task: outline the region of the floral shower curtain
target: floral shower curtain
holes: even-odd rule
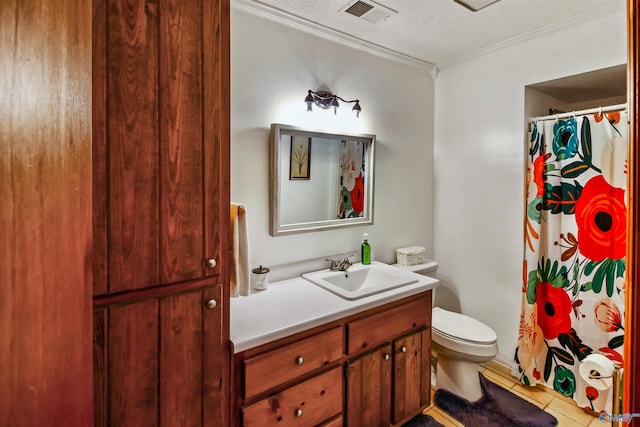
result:
[[[585,384],[579,373],[580,362],[590,353],[599,353],[618,363],[623,362],[626,226],[627,148],[627,112],[617,112],[536,122],[532,129],[528,154],[527,201],[525,220],[525,253],[523,266],[522,307],[514,372],[526,386],[542,383],[575,400],[579,406],[598,412],[605,410],[611,412],[611,390],[598,390]]]

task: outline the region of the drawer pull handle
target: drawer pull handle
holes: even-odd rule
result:
[[[206,267],[211,269],[216,267],[217,263],[215,259],[211,258],[212,259],[208,259],[205,261],[205,265]]]
[[[297,357],[296,360],[296,364],[298,365],[302,365],[304,362],[304,358],[302,357]]]
[[[383,357],[385,361],[391,360],[390,359],[390,355],[388,354],[384,354],[384,356]]]
[[[298,418],[302,417],[303,413],[302,409],[296,409],[294,413],[295,417]]]
[[[406,353],[407,351],[407,350],[406,346],[402,346],[399,351],[399,352]]]
[[[216,308],[217,304],[216,300],[214,299],[212,299],[207,301],[206,306],[208,309],[212,309]]]

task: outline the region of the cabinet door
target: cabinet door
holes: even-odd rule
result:
[[[423,330],[395,340],[393,344],[394,359],[393,376],[393,424],[398,423],[403,420],[418,413],[421,409],[429,404],[430,396],[430,329],[426,328]]]
[[[392,369],[391,344],[386,344],[356,359],[347,361],[346,370],[347,393],[346,400],[346,427],[388,427],[391,414],[391,381]]]
[[[213,352],[221,348],[220,343],[211,346],[210,337],[220,337],[222,308],[219,304],[221,285],[195,290],[185,293],[148,299],[125,305],[107,307],[96,310],[94,317],[94,367],[95,425],[176,426],[222,425],[222,394],[223,380],[222,363],[216,363]]]
[[[228,60],[229,0],[202,0],[196,1],[94,0],[94,60],[93,64],[94,102],[94,218],[96,276],[94,295],[102,295],[197,279],[220,273],[226,254],[229,200],[228,155],[229,133]],[[216,259],[218,266],[206,268],[206,259]]]

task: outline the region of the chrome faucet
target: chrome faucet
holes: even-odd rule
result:
[[[352,263],[350,259],[349,258],[354,255],[353,254],[346,256],[343,260],[329,259],[325,259],[325,260],[330,262],[330,268],[329,266],[330,271],[347,271],[349,267],[351,267],[353,263]]]

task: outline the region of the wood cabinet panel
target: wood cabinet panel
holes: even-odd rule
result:
[[[340,326],[274,350],[248,359],[244,361],[245,397],[250,397],[299,376],[312,371],[341,358],[343,353],[343,328]]]
[[[342,411],[343,394],[342,369],[337,367],[303,382],[243,408],[243,427],[250,427],[291,426],[312,427],[338,414]]]
[[[108,0],[107,7],[107,97],[108,134],[107,151],[108,158],[94,160],[105,161],[108,166],[104,191],[108,191],[108,206],[104,207],[108,216],[109,238],[107,263],[108,262],[110,293],[146,287],[160,283],[159,254],[161,244],[159,199],[158,88],[158,21],[156,4],[142,0]]]
[[[203,104],[204,200],[204,259],[217,259],[217,268],[205,268],[205,276],[219,275],[227,281],[229,264],[229,229],[230,181],[230,0],[203,0],[202,11],[203,42],[203,91],[204,95]]]
[[[349,322],[347,325],[348,336],[347,349],[348,354],[352,354],[360,350],[373,347],[391,338],[405,333],[417,327],[423,326],[427,326],[430,321],[431,302],[430,297],[432,292],[428,292],[426,295],[419,299],[413,300],[405,304],[391,308],[382,312]]]
[[[320,425],[319,427],[343,427],[343,416],[339,416],[335,418]]]
[[[207,286],[164,296],[151,297],[128,304],[108,306],[96,309],[94,313],[94,356],[95,366],[94,396],[96,409],[94,425],[176,426],[225,425],[223,387],[228,385],[224,376],[224,361],[220,357],[222,320],[221,285]],[[216,301],[215,306],[207,304],[212,300]]]
[[[159,29],[159,118],[160,202],[161,227],[160,234],[160,283],[171,283],[201,277],[203,268],[203,142],[203,126],[202,103],[203,97],[202,74],[202,30],[201,1],[166,0],[158,3]]]
[[[98,272],[94,289],[96,296],[143,289],[216,275],[226,275],[229,237],[229,0],[215,0],[150,2],[145,0],[96,0],[94,4],[93,33],[94,135],[94,230],[97,236],[94,266]],[[217,267],[205,268],[205,260],[216,259]]]
[[[387,344],[354,360],[347,361],[346,372],[346,426],[351,427],[388,427],[391,415],[392,353],[391,344]]]
[[[109,409],[108,419],[109,425],[157,426],[158,422],[158,307],[157,300],[149,300],[123,306],[108,309],[107,346],[107,369],[108,387],[107,404]],[[100,421],[95,424],[104,423]]]
[[[202,403],[202,371],[203,367],[202,350],[202,329],[203,315],[201,290],[181,295],[174,295],[160,299],[160,310],[159,314],[160,324],[160,346],[159,350],[160,368],[159,400],[160,402],[159,425],[166,426],[195,426],[200,424]]]
[[[413,415],[424,406],[428,405],[430,397],[430,356],[430,335],[429,328],[425,330],[394,340],[393,345],[394,361],[393,368],[394,372],[393,379],[393,424],[398,423]]]

